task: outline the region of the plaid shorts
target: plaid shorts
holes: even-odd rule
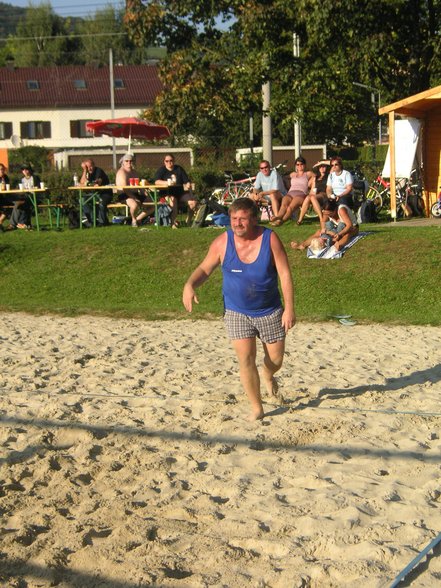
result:
[[[283,307],[266,316],[258,317],[248,316],[231,310],[225,309],[224,320],[228,335],[230,339],[244,339],[248,338],[259,337],[262,342],[267,343],[273,343],[277,341],[285,339],[286,333],[281,320],[283,312]]]

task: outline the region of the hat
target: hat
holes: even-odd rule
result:
[[[119,161],[120,165],[121,164],[125,161],[129,161],[134,160],[134,154],[130,152],[126,152],[121,158]]]
[[[321,160],[314,164],[312,169],[315,171],[318,171],[319,167],[322,166],[330,167],[330,160]]]
[[[314,254],[321,252],[327,246],[323,243],[323,239],[319,237],[312,239],[311,243],[310,243],[309,248]]]

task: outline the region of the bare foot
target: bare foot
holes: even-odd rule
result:
[[[272,398],[281,402],[283,402],[283,397],[279,389],[278,380],[274,377],[273,377],[269,380],[264,380],[264,382],[266,389],[268,393]]]
[[[251,412],[249,416],[248,417],[248,421],[252,422],[263,419],[264,415],[264,413],[263,409],[259,409],[261,410]]]
[[[294,249],[298,249],[300,244],[294,241],[293,240],[290,244],[291,248]]]

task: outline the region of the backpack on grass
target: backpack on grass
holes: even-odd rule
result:
[[[378,222],[377,214],[374,202],[370,199],[363,201],[357,213],[357,221],[362,224],[367,223],[374,223]]]

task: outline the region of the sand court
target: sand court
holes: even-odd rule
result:
[[[374,325],[342,326],[335,322],[312,324],[300,323],[288,334],[286,359],[278,380],[285,402],[280,406],[263,393],[266,415],[261,422],[248,423],[249,405],[240,388],[236,361],[221,320],[149,322],[95,317],[66,318],[3,313],[0,340],[0,513],[0,584],[11,588],[60,586],[132,588],[140,586],[189,587],[221,586],[268,587],[387,586],[414,557],[441,532],[440,434],[441,414],[441,328]],[[412,573],[413,586],[435,586],[441,579],[441,552],[437,547],[427,560]]]

